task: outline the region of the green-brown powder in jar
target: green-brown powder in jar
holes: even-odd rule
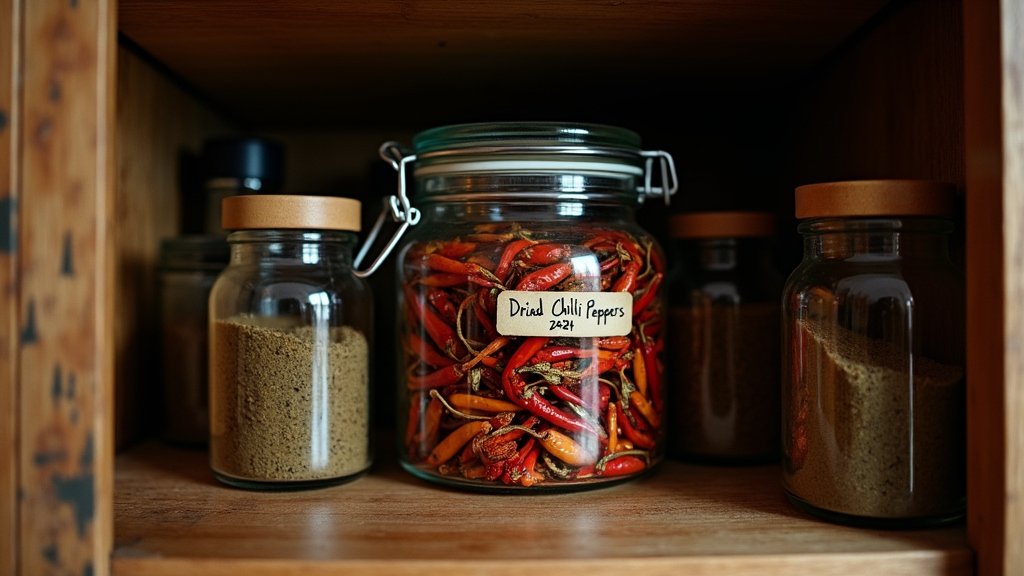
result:
[[[793,399],[804,407],[796,411],[807,418],[797,430],[806,435],[806,453],[799,468],[786,470],[786,486],[790,493],[820,509],[857,516],[880,518],[918,518],[955,514],[962,505],[965,492],[963,426],[964,397],[963,368],[939,363],[915,354],[912,358],[889,343],[867,337],[834,324],[813,319],[798,320],[803,373],[795,375],[807,387],[793,392]]]
[[[212,464],[215,470],[229,479],[254,482],[303,482],[347,477],[364,471],[370,465],[368,348],[365,336],[348,326],[317,331],[310,326],[290,326],[283,320],[241,315],[215,322],[214,333],[215,342],[211,384],[215,389],[212,405]],[[321,341],[313,335],[327,336]]]

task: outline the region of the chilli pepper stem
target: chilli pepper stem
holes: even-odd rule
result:
[[[444,398],[442,394],[435,389],[430,389],[430,396],[440,401],[443,406],[451,413],[461,418],[468,420],[489,420],[494,416],[474,415],[468,414],[459,410],[453,406]]]
[[[650,457],[649,452],[642,450],[623,450],[623,451],[611,453],[598,460],[595,466],[595,470],[602,471],[610,461],[625,456],[635,456],[643,458],[649,465],[650,461]]]

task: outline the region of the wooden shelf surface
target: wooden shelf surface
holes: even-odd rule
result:
[[[962,526],[916,531],[881,531],[838,526],[813,519],[791,508],[780,490],[777,467],[704,467],[666,461],[651,475],[617,486],[575,493],[544,495],[494,495],[463,492],[428,484],[402,471],[386,449],[369,474],[344,485],[302,492],[250,492],[219,485],[208,470],[206,452],[174,449],[155,442],[133,448],[118,458],[116,471],[114,575],[214,574],[298,574],[312,576],[324,574],[564,574],[573,569],[592,574],[727,574],[731,576],[812,573],[818,575],[884,574],[924,576],[973,574],[973,557]]]

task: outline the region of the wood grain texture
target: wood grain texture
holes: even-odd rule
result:
[[[20,5],[12,0],[0,0],[0,574],[15,574],[17,570],[18,485],[18,428],[17,373],[18,369],[17,292],[16,210],[18,194],[19,158],[17,136],[19,125],[19,91],[14,79],[18,76],[20,51]]]
[[[968,396],[969,428],[968,529],[970,541],[977,552],[979,575],[1008,576],[1024,573],[1024,367],[1024,306],[1024,115],[1024,10],[1017,1],[984,0],[964,3],[967,199],[968,229]]]
[[[114,210],[115,260],[114,343],[116,358],[116,400],[115,439],[119,449],[144,434],[153,435],[159,422],[159,331],[158,264],[161,239],[178,236],[183,228],[182,211],[190,207],[194,210],[202,208],[202,190],[197,188],[200,183],[188,180],[186,169],[196,163],[204,137],[227,134],[229,127],[194,98],[131,51],[120,47],[117,86],[117,190]]]
[[[113,457],[111,432],[112,366],[111,248],[113,181],[110,169],[113,156],[114,56],[116,4],[112,1],[24,0],[22,4],[24,20],[23,128],[21,132],[22,187],[19,199],[18,247],[19,251],[19,481],[21,485],[19,563],[21,574],[107,574],[112,534]]]
[[[972,556],[962,526],[925,531],[885,532],[844,527],[816,521],[796,511],[784,500],[775,467],[721,469],[667,462],[653,474],[627,484],[595,491],[552,495],[508,496],[467,493],[431,486],[398,469],[392,449],[382,449],[372,473],[343,486],[305,492],[257,493],[224,487],[211,478],[206,452],[184,452],[153,444],[127,452],[118,459],[114,571],[116,575],[183,574],[502,574],[582,572],[600,574],[791,574],[800,571],[831,575],[868,573],[877,569],[886,574],[971,574]]]
[[[1004,352],[1005,378],[1005,467],[1005,532],[1008,536],[1002,560],[1003,574],[1024,574],[1024,7],[1020,1],[1003,0],[1001,13],[1003,122],[1004,130],[1003,158],[1004,243],[1004,278],[1006,326],[1006,348]]]
[[[964,185],[963,135],[964,127],[961,4],[959,0],[908,0],[893,3],[883,14],[860,32],[857,38],[835,53],[809,80],[797,96],[793,150],[796,184],[853,179],[898,178],[935,179]]]
[[[791,73],[815,63],[880,9],[886,0],[739,0],[726,3],[697,0],[649,0],[581,3],[570,0],[529,0],[513,2],[475,2],[442,0],[322,1],[289,0],[256,6],[245,0],[122,0],[121,31],[249,127],[400,126],[422,128],[442,122],[515,118],[605,118],[623,111],[627,116],[654,106],[671,110],[680,92],[718,90],[723,82],[738,84]],[[615,106],[608,106],[607,90],[616,92]],[[682,80],[672,90],[666,79]]]

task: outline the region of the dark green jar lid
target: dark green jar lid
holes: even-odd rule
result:
[[[414,152],[420,156],[446,151],[461,150],[468,148],[494,149],[498,148],[519,149],[549,148],[553,150],[561,147],[584,148],[612,151],[616,150],[639,155],[641,140],[638,134],[628,129],[607,125],[584,123],[554,122],[495,122],[448,125],[432,128],[419,133],[413,139]]]

